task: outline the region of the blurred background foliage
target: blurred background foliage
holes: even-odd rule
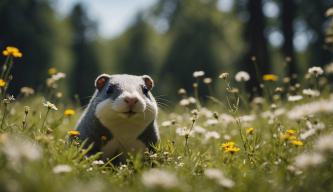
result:
[[[229,72],[233,73],[240,70],[248,71],[253,78],[247,83],[250,89],[258,87],[260,83],[256,79],[254,62],[251,58],[255,57],[261,73],[275,73],[281,77],[294,74],[302,74],[308,66],[322,66],[330,62],[333,54],[329,50],[332,46],[332,23],[330,22],[328,10],[332,4],[329,0],[233,0],[233,6],[227,10],[218,9],[219,0],[157,0],[154,5],[137,13],[130,26],[121,34],[111,39],[100,36],[97,30],[98,24],[87,15],[87,7],[83,4],[77,3],[66,17],[61,17],[54,7],[54,1],[48,0],[0,0],[0,46],[2,50],[8,45],[17,46],[25,55],[17,62],[13,72],[14,79],[11,90],[13,94],[18,94],[21,87],[28,86],[41,90],[45,87],[45,81],[48,69],[54,67],[67,74],[67,80],[63,88],[67,98],[73,99],[75,94],[79,96],[81,103],[86,104],[94,89],[93,82],[99,73],[113,73],[150,74],[156,82],[156,95],[162,95],[169,100],[175,99],[177,90],[183,87],[191,94],[192,83],[196,81],[192,75],[193,71],[200,70],[206,71],[206,77],[216,77],[222,72]],[[271,12],[264,12],[263,6],[277,6],[278,15]],[[220,84],[213,82],[212,85],[217,95]],[[201,96],[208,92],[204,86],[200,86]],[[303,41],[307,45],[299,46]]]

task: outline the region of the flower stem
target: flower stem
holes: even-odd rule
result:
[[[7,114],[7,105],[5,102],[4,106],[3,115],[1,122],[0,130],[3,130],[3,126],[5,119],[5,118]]]
[[[44,129],[44,125],[45,123],[50,110],[49,108],[48,108],[45,116],[42,124],[41,129],[42,131]]]

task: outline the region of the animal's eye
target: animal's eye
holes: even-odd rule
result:
[[[149,97],[148,94],[149,91],[147,87],[146,86],[142,86],[142,90],[144,94],[148,97]]]
[[[110,85],[107,89],[107,94],[112,94],[114,90],[114,86],[112,85]]]

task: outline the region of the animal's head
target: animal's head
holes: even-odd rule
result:
[[[146,122],[150,122],[155,119],[158,110],[156,102],[151,92],[154,86],[152,78],[147,75],[139,76],[129,75],[125,74],[111,75],[103,74],[98,76],[95,82],[95,86],[97,90],[96,97],[97,102],[95,114],[100,120],[105,119],[110,119],[112,115],[112,117],[122,118],[130,120],[131,119],[138,119],[142,118]]]

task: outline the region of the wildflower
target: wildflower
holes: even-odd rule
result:
[[[295,140],[297,139],[295,135],[296,133],[296,131],[292,129],[290,129],[286,130],[283,134],[282,133],[280,138],[283,140]]]
[[[166,127],[168,127],[172,125],[172,122],[170,121],[163,121],[161,124],[161,126]]]
[[[33,89],[29,87],[22,87],[20,90],[21,93],[25,96],[33,95],[35,93],[34,89]]]
[[[290,82],[290,78],[288,77],[284,77],[283,79],[283,83],[287,83],[286,84]]]
[[[219,78],[224,79],[224,80],[228,78],[229,77],[229,73],[223,73],[219,75]]]
[[[325,72],[328,74],[333,74],[333,62],[331,62],[331,63],[325,66]]]
[[[183,136],[188,135],[193,136],[194,135],[193,132],[189,133],[189,130],[184,127],[178,127],[180,128],[176,128],[176,134],[180,136]]]
[[[328,18],[329,17],[333,16],[333,8],[329,8],[326,12],[325,14]]]
[[[206,77],[208,78],[204,78],[203,81],[205,84],[211,84],[212,82],[212,78]]]
[[[7,104],[11,103],[15,101],[15,99],[13,95],[9,95],[11,96],[7,96],[4,100],[3,98],[3,103]]]
[[[303,99],[303,96],[301,95],[296,95],[292,96],[288,96],[288,101],[293,102],[299,101]]]
[[[240,148],[233,146],[235,147],[232,147],[224,149],[224,152],[227,153],[233,154],[239,152],[240,150]]]
[[[180,184],[178,179],[175,174],[171,173],[171,172],[159,169],[154,168],[144,172],[141,179],[143,184],[147,187],[150,188],[155,188],[170,189],[178,187]]]
[[[53,169],[53,173],[58,174],[71,172],[72,171],[72,167],[68,165],[64,164],[62,164],[55,166]]]
[[[295,166],[302,169],[310,167],[315,166],[323,162],[324,160],[324,158],[321,154],[317,153],[304,153],[297,156],[296,155],[295,162]]]
[[[290,119],[301,119],[301,118],[306,116],[311,115],[318,113],[332,113],[333,111],[333,96],[332,96],[328,99],[323,99],[312,102],[305,104],[296,106],[290,110],[289,111],[286,116]]]
[[[317,90],[308,89],[304,89],[302,92],[303,94],[308,96],[315,97],[316,97],[320,95],[320,92]]]
[[[57,98],[62,98],[63,97],[63,93],[61,92],[57,92],[56,95]]]
[[[42,150],[40,146],[38,144],[27,138],[22,136],[10,135],[1,135],[1,136],[0,140],[2,145],[1,144],[0,150],[2,150],[7,157],[8,158],[8,162],[14,166],[16,166],[20,163],[27,160],[32,161],[39,160],[42,156]]]
[[[276,93],[282,93],[284,91],[283,87],[277,87],[275,90]]]
[[[80,132],[75,130],[70,130],[72,131],[68,131],[67,134],[72,137],[79,136],[80,134]]]
[[[178,103],[182,106],[188,106],[190,103],[191,102],[187,99],[183,99]]]
[[[314,76],[317,77],[320,75],[322,75],[324,72],[322,68],[320,67],[315,66],[310,68],[309,67],[308,72],[309,74]]]
[[[298,140],[292,140],[289,142],[293,145],[298,146],[303,146],[304,144],[302,141]]]
[[[241,122],[251,122],[255,120],[256,118],[256,116],[254,115],[242,115],[244,116],[240,116],[239,119]]]
[[[249,80],[250,80],[250,76],[247,72],[243,71],[239,71],[237,74],[236,72],[235,79],[237,82],[245,82]]]
[[[186,94],[186,90],[183,88],[182,88],[178,90],[178,94],[181,95],[185,95]]]
[[[2,54],[5,56],[12,56],[16,58],[21,58],[23,55],[18,48],[10,46],[7,46],[5,50],[3,50]]]
[[[254,97],[254,100],[253,98],[252,103],[259,105],[259,104],[263,104],[265,100],[263,97]]]
[[[198,111],[199,110],[195,109],[191,111],[191,114],[194,116],[198,116]]]
[[[252,135],[254,132],[254,128],[252,127],[246,129],[246,134],[248,135]]]
[[[205,134],[204,142],[206,142],[212,138],[215,139],[219,139],[220,138],[220,134],[218,132],[214,131],[209,131],[205,133]]]
[[[207,126],[214,125],[218,124],[218,120],[216,119],[208,119],[205,123],[205,124],[209,125]]]
[[[203,71],[196,71],[194,72],[193,73],[193,77],[197,78],[205,75],[205,72]]]
[[[296,134],[296,131],[292,129],[289,129],[285,132],[289,135],[293,135]]]
[[[229,142],[224,143],[221,145],[221,149],[223,149],[230,148],[235,146],[235,143],[231,141]]]
[[[303,141],[304,140],[311,136],[315,134],[317,130],[315,129],[311,129],[301,134],[300,137]]]
[[[273,74],[264,74],[263,76],[263,80],[266,81],[277,81],[278,80],[278,76]]]
[[[196,103],[196,99],[193,97],[189,97],[188,99],[189,103],[195,104]]]
[[[53,67],[48,69],[48,74],[51,75],[55,75],[57,73],[57,69]]]
[[[223,173],[218,169],[213,168],[209,168],[204,171],[204,175],[208,178],[215,181],[216,182],[220,185],[227,188],[230,188],[234,186],[234,182],[231,180],[225,177]]]
[[[227,91],[230,93],[235,93],[233,94],[239,93],[239,89],[235,88],[227,88]]]
[[[59,109],[53,104],[48,101],[42,104],[49,109],[55,110],[55,111]]]
[[[2,79],[0,79],[0,87],[5,87],[6,83],[7,82]]]
[[[52,79],[56,81],[61,80],[59,79],[64,79],[66,76],[66,74],[61,72],[59,72],[57,73],[53,75],[52,75],[51,79]]]
[[[94,160],[92,163],[92,165],[103,165],[104,163],[104,161],[102,160]]]
[[[309,129],[322,130],[326,128],[324,127],[326,127],[324,123],[320,122],[316,122],[312,123],[311,121],[307,121],[306,124]]]
[[[192,133],[204,134],[206,131],[207,130],[202,127],[198,126],[194,126],[192,130],[194,132]]]
[[[75,115],[75,110],[71,109],[67,109],[64,111],[64,115],[67,116],[71,116]]]
[[[330,133],[332,134],[322,136],[317,139],[315,143],[315,149],[320,150],[318,151],[324,152],[328,151],[329,152],[333,152],[333,133]]]

